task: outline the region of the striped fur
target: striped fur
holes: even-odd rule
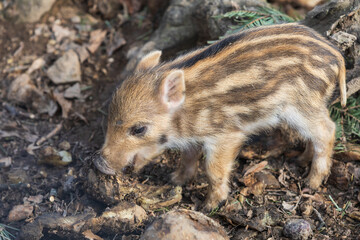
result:
[[[326,107],[336,85],[340,85],[342,106],[346,106],[345,75],[344,59],[337,49],[313,30],[297,24],[285,24],[253,29],[231,36],[211,45],[194,51],[168,62],[159,64],[161,52],[157,51],[149,54],[140,62],[137,69],[115,92],[109,110],[108,129],[102,155],[115,170],[119,171],[128,164],[141,166],[167,148],[176,147],[183,149],[182,162],[178,171],[172,175],[175,183],[182,184],[194,176],[200,145],[206,155],[206,169],[210,184],[206,208],[213,208],[221,201],[226,199],[229,190],[228,181],[233,162],[241,145],[249,135],[270,128],[285,124],[299,133],[309,146],[308,152],[312,152],[312,167],[308,179],[310,187],[316,189],[329,174],[335,126],[330,118]],[[131,129],[145,127],[146,132],[139,135],[133,135]]]

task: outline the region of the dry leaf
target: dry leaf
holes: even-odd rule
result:
[[[258,182],[254,184],[248,188],[248,192],[254,195],[255,196],[259,196],[263,194],[264,190],[266,185],[262,182]]]
[[[282,204],[283,209],[287,211],[291,211],[294,210],[295,206],[294,204],[291,204],[287,202],[283,201]]]
[[[45,65],[45,60],[43,58],[39,58],[35,60],[30,67],[26,72],[26,73],[30,75],[30,74],[38,69],[39,69]]]
[[[99,47],[103,41],[106,35],[107,31],[105,30],[97,29],[99,30],[95,30],[90,33],[90,38],[88,47],[87,47],[90,52],[92,53],[96,52],[96,51]]]
[[[252,173],[258,172],[262,170],[267,166],[268,162],[267,161],[263,161],[255,165],[250,168],[245,172],[244,177]]]
[[[64,93],[64,97],[67,98],[71,99],[74,98],[78,98],[78,99],[82,98],[81,92],[80,85],[81,84],[77,83],[72,86],[66,89]]]
[[[258,182],[258,181],[255,177],[255,173],[260,171],[263,170],[268,163],[267,161],[263,161],[249,168],[245,173],[243,179],[244,184],[249,187],[250,186],[251,186]]]

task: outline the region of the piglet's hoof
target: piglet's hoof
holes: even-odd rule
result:
[[[199,210],[204,213],[208,213],[208,214],[213,212],[216,211],[222,207],[226,204],[226,200],[222,200],[220,203],[214,202],[212,202],[206,201],[205,204],[200,206]]]

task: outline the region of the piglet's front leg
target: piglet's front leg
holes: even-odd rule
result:
[[[217,136],[214,142],[210,143],[205,143],[204,147],[206,156],[205,166],[207,175],[209,180],[209,186],[207,198],[204,206],[204,210],[208,212],[219,205],[223,201],[227,199],[228,193],[230,189],[229,186],[229,179],[231,172],[234,160],[235,160],[239,150],[239,148],[246,137],[240,133],[232,133],[232,134]]]

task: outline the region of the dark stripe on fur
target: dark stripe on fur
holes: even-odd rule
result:
[[[274,42],[270,40],[265,42],[254,45],[251,45],[251,40],[256,39],[260,37],[283,34],[288,28],[289,36],[294,35],[299,35],[299,39],[294,40],[297,43],[301,43],[308,46],[313,42],[303,41],[301,39],[302,36],[308,36],[313,38],[321,42],[326,44],[332,48],[338,51],[338,49],[331,44],[313,30],[303,26],[299,25],[278,25],[278,27],[272,27],[264,28],[262,27],[248,30],[240,33],[241,34],[232,35],[222,40],[217,42],[201,51],[200,53],[190,58],[186,59],[182,62],[170,66],[171,69],[180,68],[188,68],[196,64],[197,62],[207,58],[213,56],[232,44],[239,41],[249,41],[249,44],[252,49],[262,45],[266,44],[266,47],[271,46]],[[314,43],[315,45],[311,47],[317,47],[324,51],[323,47],[318,47],[319,45]],[[286,39],[279,41],[283,42],[287,40]],[[277,46],[280,43],[275,42]],[[246,48],[250,46],[245,46]],[[330,53],[329,51],[326,52]]]

